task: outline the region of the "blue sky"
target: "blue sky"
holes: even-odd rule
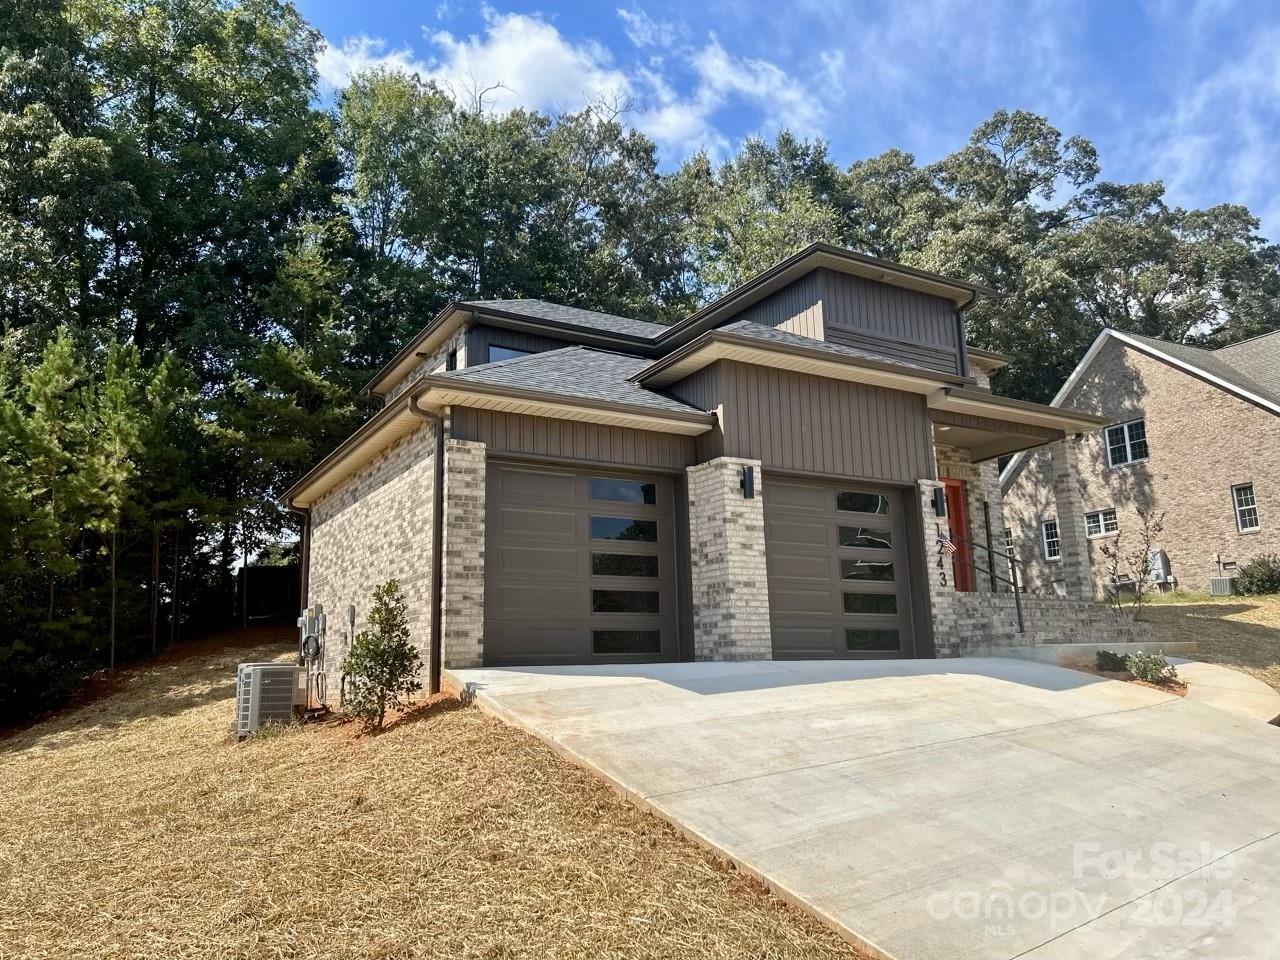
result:
[[[342,84],[349,72],[381,63],[402,66],[434,77],[460,94],[502,83],[485,101],[498,111],[518,104],[546,110],[574,109],[593,97],[615,97],[628,103],[627,120],[657,141],[666,166],[700,148],[721,158],[747,135],[771,136],[780,127],[827,140],[840,165],[898,146],[929,162],[960,146],[972,128],[999,107],[1041,112],[1064,133],[1087,136],[1099,148],[1103,178],[1125,181],[1162,179],[1171,202],[1193,207],[1231,201],[1248,205],[1263,221],[1264,234],[1280,239],[1280,196],[1275,169],[1280,163],[1280,2],[1220,0],[1152,0],[1143,3],[1018,0],[903,0],[899,2],[843,3],[838,0],[743,0],[611,2],[467,3],[458,0],[296,0],[300,10],[329,42],[317,65],[327,90]]]

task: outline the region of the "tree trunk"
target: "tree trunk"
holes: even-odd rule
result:
[[[110,555],[110,608],[109,631],[109,673],[114,674],[116,658],[116,623],[117,601],[117,531],[113,527],[111,536]]]
[[[150,638],[151,655],[154,659],[157,652],[158,638],[160,563],[160,526],[157,518],[153,517],[151,579],[151,597],[149,630]]]
[[[170,627],[169,643],[171,647],[176,643],[180,614],[180,542],[181,526],[174,530],[174,541]]]

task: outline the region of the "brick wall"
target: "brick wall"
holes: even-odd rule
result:
[[[999,486],[996,461],[973,463],[967,450],[942,444],[935,445],[938,477],[964,480],[967,503],[969,538],[985,546],[986,532],[983,503],[988,505],[993,549],[1000,558],[1005,553],[1003,532],[1005,525],[1002,497]],[[983,572],[987,567],[987,551],[974,548],[973,553],[978,568],[974,585],[979,592],[991,592],[990,577]],[[997,573],[1007,577],[1006,564],[997,559]],[[1007,590],[1007,586],[997,581],[997,591]],[[932,516],[931,505],[925,516]]]
[[[919,502],[923,524],[925,571],[924,583],[912,586],[926,591],[933,632],[935,657],[960,656],[958,615],[952,558],[941,550],[939,534],[945,532],[945,519],[936,516],[933,509],[933,493],[944,485],[933,480],[918,480]]]
[[[969,594],[956,594],[951,609],[954,637],[947,645],[949,656],[962,656],[982,651],[990,647],[1074,643],[1094,644],[1149,643],[1154,638],[1151,624],[1134,620],[1130,615],[1102,604],[1085,600],[1041,595],[1021,595],[1024,632],[1019,633],[1015,600],[1012,594]]]
[[[443,553],[442,663],[447,669],[483,666],[485,539],[486,479],[486,445],[480,442],[448,439],[445,450],[445,517]]]
[[[394,577],[406,599],[412,640],[420,651],[425,665],[429,653],[431,598],[431,552],[434,428],[426,423],[397,442],[316,502],[312,510],[309,604],[322,603],[328,619],[324,668],[329,684],[330,702],[336,704],[342,663],[351,639],[344,615],[348,604],[356,606],[356,633],[366,628],[372,588]]]
[[[1263,552],[1280,552],[1280,422],[1280,418],[1114,339],[1101,349],[1065,404],[1111,417],[1114,423],[1145,417],[1149,451],[1148,461],[1115,468],[1108,468],[1103,430],[1086,434],[1077,447],[1081,510],[1116,509],[1123,546],[1134,548],[1140,521],[1136,510],[1146,508],[1165,512],[1165,530],[1158,542],[1169,555],[1173,573],[1184,588],[1204,590],[1217,570],[1213,555],[1241,563]],[[1036,577],[1043,582],[1047,571],[1039,553],[1038,515],[1052,509],[1044,486],[1055,470],[1053,449],[1033,453],[1005,496],[1025,555],[1034,565]],[[1232,485],[1253,482],[1262,526],[1260,532],[1241,534],[1236,528],[1231,491]],[[1106,569],[1099,547],[1115,537],[1087,539],[1093,589],[1100,592]]]
[[[768,659],[772,652],[764,536],[763,497],[767,496],[759,461],[725,457],[687,468],[695,660],[729,660]],[[745,466],[755,467],[755,498],[745,499],[739,485],[740,470]]]
[[[428,356],[423,358],[404,376],[389,387],[384,387],[384,404],[389,403],[401,395],[415,382],[423,376],[430,373],[444,371],[448,355],[452,351],[457,351],[457,369],[467,367],[466,352],[466,334],[469,324],[463,324],[450,338]]]

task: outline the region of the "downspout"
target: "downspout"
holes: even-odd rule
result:
[[[977,300],[979,295],[977,291],[973,291],[968,301],[957,307],[956,312],[957,329],[960,346],[959,357],[960,355],[959,374],[965,377],[969,376],[969,364],[967,354],[967,344],[965,335],[964,314]]]
[[[301,518],[300,551],[299,555],[300,573],[300,605],[304,610],[308,604],[310,555],[311,549],[311,509],[297,506],[287,502],[286,507]]]
[[[445,423],[443,418],[424,410],[417,404],[417,393],[409,395],[408,410],[421,419],[435,426],[435,441],[433,493],[432,558],[432,604],[430,624],[429,655],[429,678],[428,691],[431,696],[439,692],[441,685],[441,655],[443,565],[444,476]]]

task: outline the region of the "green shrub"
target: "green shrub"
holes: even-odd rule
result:
[[[1238,569],[1236,576],[1237,589],[1244,595],[1254,595],[1280,593],[1280,554],[1271,553],[1255,557]]]
[[[1162,653],[1137,653],[1129,655],[1126,659],[1126,666],[1130,673],[1137,679],[1158,684],[1166,684],[1178,681],[1178,675],[1175,667],[1170,664]]]
[[[348,678],[347,691],[343,704],[344,712],[361,719],[372,729],[381,728],[388,706],[404,706],[401,698],[422,689],[416,677],[422,665],[418,650],[411,644],[405,598],[399,593],[397,580],[390,580],[374,589],[371,597],[372,605],[368,620],[370,628],[357,635],[343,663],[343,669]]]
[[[1098,650],[1096,654],[1097,669],[1106,672],[1123,672],[1128,669],[1126,656],[1108,650]]]

